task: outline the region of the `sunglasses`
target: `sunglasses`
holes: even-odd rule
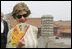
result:
[[[22,18],[22,16],[25,18],[25,17],[29,17],[28,16],[27,14],[22,14],[24,15],[18,15],[16,16],[18,19]]]

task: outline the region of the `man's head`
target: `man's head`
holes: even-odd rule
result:
[[[4,14],[2,12],[1,14],[1,21],[2,23],[3,19]]]
[[[31,12],[26,4],[21,2],[21,3],[16,4],[13,9],[12,14],[13,18],[14,18],[20,23],[24,23],[28,18],[28,17],[31,13]]]

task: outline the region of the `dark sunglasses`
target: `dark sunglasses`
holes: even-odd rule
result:
[[[28,15],[26,14],[22,14],[24,15],[19,15],[15,16],[19,19],[23,17],[21,16],[25,17],[28,17]]]

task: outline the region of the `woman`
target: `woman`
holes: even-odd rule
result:
[[[31,12],[27,6],[26,4],[21,2],[22,3],[19,3],[16,5],[15,6],[13,9],[12,14],[13,18],[16,19],[17,22],[20,23],[26,23],[27,19],[28,21],[28,17],[31,13]],[[29,45],[30,47],[27,46],[27,48],[37,48],[37,33],[38,29],[34,26],[31,26],[31,27],[33,31],[33,35],[35,39],[33,40],[36,42],[32,44],[36,46],[34,47],[30,45]],[[21,38],[18,42],[18,46],[17,44],[16,48],[21,48],[21,47],[26,45],[26,42],[25,44],[26,41],[25,42],[23,37],[22,40]],[[7,47],[10,47],[10,43],[9,45],[10,40],[8,40],[7,43]],[[8,39],[10,35],[11,34],[8,34]],[[30,44],[32,43],[28,43]],[[10,33],[10,32],[9,31],[9,33]],[[31,39],[31,41],[32,41],[32,40]],[[36,44],[35,45],[35,43],[36,43]]]
[[[7,35],[9,28],[8,30],[8,25],[6,21],[4,20],[3,19],[4,14],[2,12],[1,15],[1,48],[6,48],[7,39]]]

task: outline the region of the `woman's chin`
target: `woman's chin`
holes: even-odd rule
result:
[[[20,23],[26,23],[26,21],[20,21]]]

